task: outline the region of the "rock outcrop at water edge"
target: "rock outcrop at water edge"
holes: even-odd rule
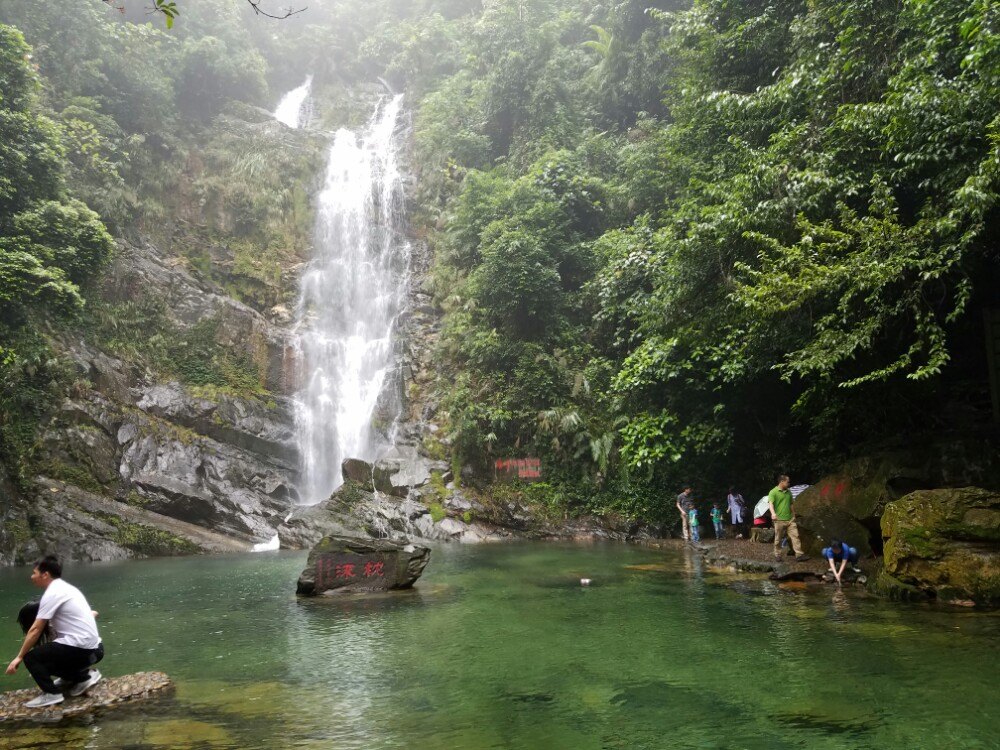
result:
[[[882,517],[881,525],[884,542],[884,575],[931,595],[943,602],[972,602],[983,605],[1000,605],[1000,493],[972,487],[914,492],[890,504]]]
[[[24,704],[39,694],[37,689],[26,689],[0,694],[0,722],[41,722],[48,723],[65,718],[87,714],[117,706],[135,703],[173,690],[173,684],[167,675],[161,672],[142,672],[123,676],[104,679],[82,696],[67,699],[62,703],[44,708],[27,708]]]
[[[363,536],[375,539],[395,539],[414,538],[423,540],[476,542],[511,538],[512,531],[476,520],[469,509],[475,507],[468,501],[462,504],[460,491],[448,496],[443,503],[434,503],[434,513],[423,501],[422,493],[414,488],[406,498],[371,490],[371,484],[347,480],[329,499],[312,506],[297,509],[277,530],[281,548],[304,549],[316,544],[323,536],[334,535]]]
[[[837,472],[823,478],[800,495],[795,501],[795,513],[804,545],[811,554],[816,554],[833,539],[843,540],[857,548],[863,559],[880,549],[881,543],[880,520],[887,506],[914,491],[953,487],[976,486],[1000,490],[1000,451],[995,440],[970,438],[913,446],[854,459],[848,462]]]
[[[62,341],[63,355],[79,374],[68,399],[54,405],[39,429],[32,468],[37,474],[22,488],[12,488],[0,501],[0,564],[25,563],[47,551],[55,538],[65,559],[103,560],[163,553],[162,549],[149,550],[148,539],[175,534],[171,521],[158,526],[158,519],[171,519],[231,537],[240,549],[270,539],[297,500],[298,460],[292,402],[286,393],[291,382],[285,355],[290,345],[287,331],[269,322],[260,312],[222,294],[215,287],[196,278],[151,243],[124,244],[106,281],[108,297],[127,305],[149,294],[161,297],[175,336],[211,320],[215,347],[250,352],[271,395],[259,397],[191,387],[104,352],[95,343],[79,339]],[[69,494],[51,492],[54,479],[108,502],[96,512],[97,502],[82,508],[61,503]],[[141,530],[118,513],[123,505],[149,512]],[[214,541],[207,547],[196,541],[195,546],[175,545],[177,552],[218,549]]]

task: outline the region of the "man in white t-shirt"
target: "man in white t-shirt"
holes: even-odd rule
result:
[[[44,589],[39,605],[37,618],[28,631],[18,654],[6,669],[6,674],[14,674],[22,661],[42,691],[42,695],[25,704],[31,708],[55,705],[64,701],[62,689],[72,696],[82,695],[101,679],[100,672],[89,668],[103,659],[104,650],[97,628],[95,615],[81,591],[61,579],[61,565],[55,556],[47,556],[35,564],[31,577],[32,584]],[[50,641],[35,646],[48,627]]]

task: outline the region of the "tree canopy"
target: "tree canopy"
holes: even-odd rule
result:
[[[905,435],[969,428],[990,419],[981,313],[997,306],[1000,149],[1000,8],[989,0],[817,0],[774,4],[747,0],[497,0],[348,0],[315,8],[264,29],[244,3],[176,3],[171,30],[149,26],[131,5],[119,19],[99,0],[86,0],[72,19],[52,5],[0,0],[0,17],[39,41],[31,54],[18,32],[6,27],[0,45],[0,252],[4,253],[4,324],[19,326],[40,303],[69,313],[81,305],[80,287],[111,247],[83,198],[114,228],[169,212],[170,185],[186,191],[178,161],[199,159],[184,140],[218,127],[210,159],[240,142],[239,166],[266,160],[264,146],[250,147],[226,129],[228,106],[262,104],[314,73],[314,94],[329,103],[322,126],[341,125],[374,80],[405,92],[413,115],[411,220],[433,250],[433,287],[444,317],[438,357],[444,450],[469,463],[528,453],[545,458],[551,491],[578,508],[611,508],[653,516],[681,480],[716,489],[736,480],[751,482],[780,470],[813,477],[849,453]],[[294,200],[284,179],[262,191],[222,178],[196,185],[240,218],[235,227],[278,221]]]

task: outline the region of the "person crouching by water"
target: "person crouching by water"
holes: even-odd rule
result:
[[[711,517],[713,524],[716,539],[721,539],[724,537],[723,518],[723,514],[720,505],[717,501],[713,506],[711,513]]]
[[[846,544],[838,540],[833,540],[830,547],[822,549],[822,556],[828,559],[830,568],[838,584],[842,583],[842,576],[849,562],[851,563],[853,572],[860,572],[856,566],[859,559],[859,554],[857,549]]]
[[[37,562],[31,575],[31,582],[44,590],[38,606],[37,616],[27,632],[18,655],[11,661],[6,670],[6,674],[14,674],[22,661],[43,693],[25,704],[32,709],[63,703],[64,697],[59,688],[65,685],[68,695],[80,696],[102,679],[100,672],[89,668],[103,659],[104,650],[98,631],[94,613],[83,594],[75,587],[62,580],[62,569],[57,557],[47,556]],[[49,642],[39,643],[47,628],[50,636]],[[57,685],[53,678],[59,678],[62,685]]]

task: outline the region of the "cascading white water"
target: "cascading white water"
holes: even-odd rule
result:
[[[291,128],[296,129],[306,124],[308,119],[307,102],[311,89],[312,75],[308,75],[303,84],[285,94],[279,103],[274,113],[274,118]]]
[[[380,104],[361,137],[343,128],[337,132],[330,148],[324,188],[319,197],[314,257],[302,277],[297,314],[303,385],[296,400],[301,466],[300,497],[307,505],[321,501],[342,483],[341,462],[348,457],[373,459],[379,447],[373,435],[372,418],[393,360],[392,338],[395,322],[405,300],[410,247],[404,236],[402,177],[398,162],[399,139],[397,130],[402,94]]]

